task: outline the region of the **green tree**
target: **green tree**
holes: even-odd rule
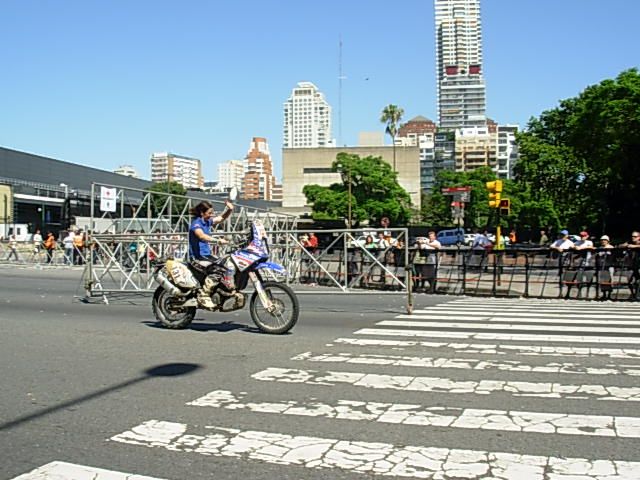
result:
[[[184,197],[186,194],[186,190],[182,184],[174,181],[168,181],[155,183],[147,190],[151,192],[158,192],[164,194],[169,194],[173,196],[171,203],[171,215],[178,215],[183,212],[186,204],[186,200]],[[151,200],[153,214],[157,216],[162,212],[163,215],[168,215],[167,195],[155,194],[152,193]]]
[[[518,136],[520,159],[515,169],[518,187],[527,193],[527,204],[523,206],[522,215],[534,222],[536,215],[563,226],[575,229],[587,226],[611,233],[622,234],[635,227],[629,224],[629,219],[636,218],[640,203],[640,78],[637,68],[622,72],[616,79],[609,79],[587,88],[576,97],[562,101],[557,108],[545,112],[530,121],[525,132]]]
[[[404,114],[404,110],[396,105],[390,104],[382,109],[380,121],[386,124],[385,132],[390,135],[392,139],[393,157],[393,171],[397,172],[396,159],[396,151],[395,140],[400,124],[402,117]]]
[[[397,182],[397,175],[381,157],[368,156],[361,159],[358,155],[340,152],[332,164],[332,171],[339,173],[341,177],[341,182],[325,187],[317,185],[306,185],[303,190],[308,202],[312,204],[313,215],[314,219],[335,219],[348,218],[349,206],[351,206],[351,216],[354,227],[367,219],[371,225],[378,225],[381,218],[387,216],[393,225],[404,225],[411,219],[411,203],[409,195]]]

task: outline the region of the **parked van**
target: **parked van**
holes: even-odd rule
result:
[[[460,245],[464,245],[465,241],[465,234],[463,228],[455,228],[457,229],[442,230],[437,233],[437,239],[441,244],[443,246]]]

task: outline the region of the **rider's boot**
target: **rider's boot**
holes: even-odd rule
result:
[[[198,305],[202,308],[209,310],[213,310],[216,306],[211,298],[211,293],[213,289],[217,283],[209,276],[205,278],[204,285],[197,292],[197,299]]]

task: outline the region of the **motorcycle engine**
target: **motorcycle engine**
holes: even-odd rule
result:
[[[245,307],[246,301],[246,295],[240,292],[236,292],[223,300],[220,311],[224,312],[228,312],[241,309]]]

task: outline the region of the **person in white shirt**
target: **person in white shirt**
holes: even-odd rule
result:
[[[39,229],[37,229],[32,238],[32,241],[34,245],[34,253],[38,255],[40,251],[42,246],[43,238],[41,234]]]
[[[387,249],[390,245],[389,241],[386,239],[383,232],[378,233],[378,238],[377,240],[379,249]]]
[[[551,244],[550,249],[555,251],[562,252],[571,249],[575,247],[574,243],[569,239],[569,233],[566,229],[559,232],[559,237],[556,241]]]
[[[441,243],[437,240],[436,233],[434,230],[428,232],[428,237],[418,237],[416,240],[417,249],[414,261],[416,272],[416,288],[425,289],[425,282],[429,283],[428,293],[435,293],[437,272],[437,254],[434,252],[441,248]]]
[[[582,250],[582,257],[581,266],[586,267],[588,266],[591,259],[591,252],[594,248],[593,242],[589,238],[589,234],[585,231],[581,231],[579,235],[581,239],[574,243],[574,249],[578,251]]]
[[[579,234],[581,239],[574,244],[576,250],[593,249],[594,247],[593,242],[589,239],[589,235],[587,231],[583,231]]]
[[[485,250],[493,245],[489,239],[487,229],[482,233],[477,233],[477,230],[473,230],[476,235],[472,245],[472,249],[477,250]]]
[[[63,239],[64,250],[65,262],[66,265],[72,265],[73,261],[73,255],[75,235],[72,231],[69,231],[67,235]]]
[[[19,261],[19,259],[17,251],[17,239],[15,234],[11,234],[9,238],[9,252],[7,258],[6,256],[6,260],[9,260],[13,255],[15,259],[15,261]]]

